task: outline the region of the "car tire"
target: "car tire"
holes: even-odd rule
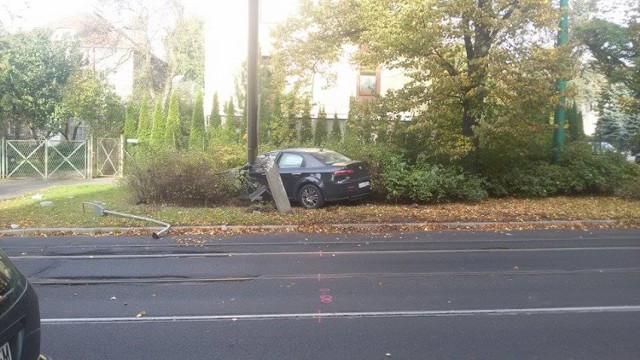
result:
[[[325,203],[324,198],[321,191],[317,186],[310,184],[306,184],[299,189],[298,196],[298,201],[304,208],[311,209],[317,209],[322,207]]]

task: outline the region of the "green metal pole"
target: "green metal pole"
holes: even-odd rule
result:
[[[566,117],[566,95],[567,81],[563,78],[559,78],[556,83],[556,87],[560,94],[560,103],[555,110],[554,119],[553,149],[552,156],[552,164],[558,163],[560,154],[564,150],[565,134],[564,129]],[[568,43],[569,21],[569,0],[560,0],[561,19],[559,23],[560,29],[558,33],[557,42],[558,47],[564,46]]]

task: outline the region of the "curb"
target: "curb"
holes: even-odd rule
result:
[[[359,230],[422,228],[426,230],[445,229],[480,229],[485,227],[500,226],[510,227],[523,226],[555,226],[616,225],[622,223],[617,220],[557,220],[555,221],[530,221],[508,222],[430,222],[408,223],[369,223],[335,224],[287,225],[251,225],[247,226],[239,225],[193,226],[181,226],[171,227],[169,231],[177,231],[182,234],[190,230],[232,232],[244,231],[265,232],[281,231],[286,232],[298,231],[302,233],[312,228],[343,229],[361,229]],[[162,227],[96,227],[92,228],[31,228],[8,230],[0,230],[0,235],[19,236],[45,234],[63,234],[92,235],[117,232],[121,233],[147,231],[156,231]]]

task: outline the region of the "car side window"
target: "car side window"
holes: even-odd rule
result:
[[[302,156],[298,154],[287,153],[283,153],[279,160],[278,165],[281,168],[298,168],[303,166],[303,160],[304,160]]]

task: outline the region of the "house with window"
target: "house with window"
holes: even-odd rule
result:
[[[135,34],[128,35],[123,29],[114,27],[107,19],[97,13],[79,13],[48,24],[42,27],[51,31],[53,40],[69,39],[76,42],[83,57],[83,65],[105,75],[108,83],[113,86],[115,93],[123,100],[128,99],[133,93],[138,71],[149,60],[152,68],[156,75],[154,78],[154,86],[158,93],[162,90],[167,69],[166,62],[155,56],[148,57],[147,52],[140,50],[140,46],[135,42]],[[86,139],[86,127],[81,123],[74,138],[79,139]],[[75,128],[77,124],[75,119],[70,119],[68,128]]]
[[[48,24],[43,27],[52,30],[52,39],[59,39],[68,38],[78,42],[79,49],[83,54],[85,66],[89,67],[96,71],[104,73],[109,83],[114,87],[115,91],[122,99],[126,99],[132,94],[136,77],[136,69],[140,68],[147,59],[144,51],[140,51],[139,46],[135,40],[135,34],[128,35],[124,30],[115,27],[106,19],[97,13],[80,13]],[[159,72],[166,71],[166,63],[158,57],[152,56],[150,60],[153,68]],[[158,81],[157,88],[161,89],[163,85],[162,81]],[[158,78],[164,80],[160,75]]]
[[[205,20],[205,114],[209,114],[212,107],[213,94],[217,93],[221,104],[234,96],[235,88],[234,80],[247,56],[248,38],[248,1],[232,2],[215,2],[208,5],[209,13]],[[324,72],[315,74],[310,88],[312,107],[311,114],[314,119],[323,108],[329,118],[336,117],[342,121],[348,118],[350,98],[371,99],[378,95],[384,95],[389,90],[401,88],[408,80],[401,70],[380,68],[363,68],[352,63],[349,51],[345,49],[344,57]],[[260,5],[259,41],[262,57],[269,58],[272,41],[269,34],[272,28],[282,22],[296,10],[297,0],[261,0]]]

